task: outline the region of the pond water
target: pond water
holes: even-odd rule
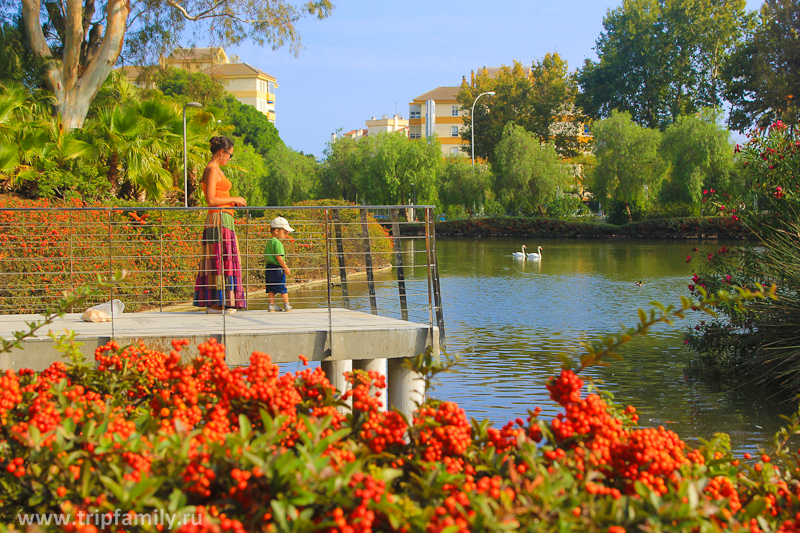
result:
[[[637,324],[637,308],[649,310],[654,299],[666,305],[678,305],[681,295],[688,296],[688,286],[699,257],[686,262],[694,247],[711,251],[735,243],[720,241],[680,241],[619,239],[607,240],[480,238],[438,238],[437,243],[448,354],[461,356],[461,363],[451,372],[441,376],[432,396],[457,402],[469,416],[502,424],[540,406],[546,419],[560,411],[550,399],[544,383],[561,368],[558,354],[568,352],[582,339],[591,340]],[[768,444],[782,422],[779,415],[792,413],[791,407],[769,399],[766,393],[690,377],[685,369],[696,357],[683,347],[683,332],[704,318],[692,312],[688,318],[671,326],[658,326],[646,337],[634,340],[622,350],[624,361],[611,360],[609,368],[592,368],[585,372],[614,394],[617,402],[637,407],[641,426],[663,426],[676,432],[691,445],[718,432],[729,433],[735,452],[753,451]],[[383,314],[398,314],[396,288],[378,284],[378,298]],[[409,292],[427,297],[426,268],[408,268]],[[533,252],[538,244],[544,247],[540,263],[516,259],[511,255],[524,244]],[[422,262],[419,250],[425,242],[404,241],[405,263]],[[428,323],[428,311],[421,306],[411,309],[411,320]],[[299,291],[291,296],[301,301],[300,307],[323,305]],[[356,307],[366,301],[357,285],[351,289]]]

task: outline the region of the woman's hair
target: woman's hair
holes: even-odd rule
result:
[[[221,150],[230,150],[234,145],[233,141],[229,138],[224,136],[215,136],[210,139],[210,149],[212,154],[216,153]]]

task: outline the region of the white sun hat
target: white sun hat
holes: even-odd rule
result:
[[[287,219],[279,216],[273,219],[270,223],[270,227],[276,229],[283,229],[289,232],[293,232],[295,231],[289,224]]]

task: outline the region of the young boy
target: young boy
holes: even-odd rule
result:
[[[275,304],[275,294],[281,294],[284,305],[283,311],[291,311],[292,307],[288,298],[288,291],[286,287],[286,278],[291,272],[284,259],[285,251],[281,241],[287,238],[290,232],[294,232],[286,218],[280,216],[273,219],[270,224],[272,238],[267,243],[265,247],[266,265],[265,271],[266,291],[269,296],[268,312],[281,311]]]

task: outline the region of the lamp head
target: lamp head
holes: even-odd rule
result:
[[[486,93],[489,94],[487,95],[493,96],[497,93],[494,91],[490,91]]]
[[[202,104],[198,102],[189,102],[183,107],[202,107]]]

